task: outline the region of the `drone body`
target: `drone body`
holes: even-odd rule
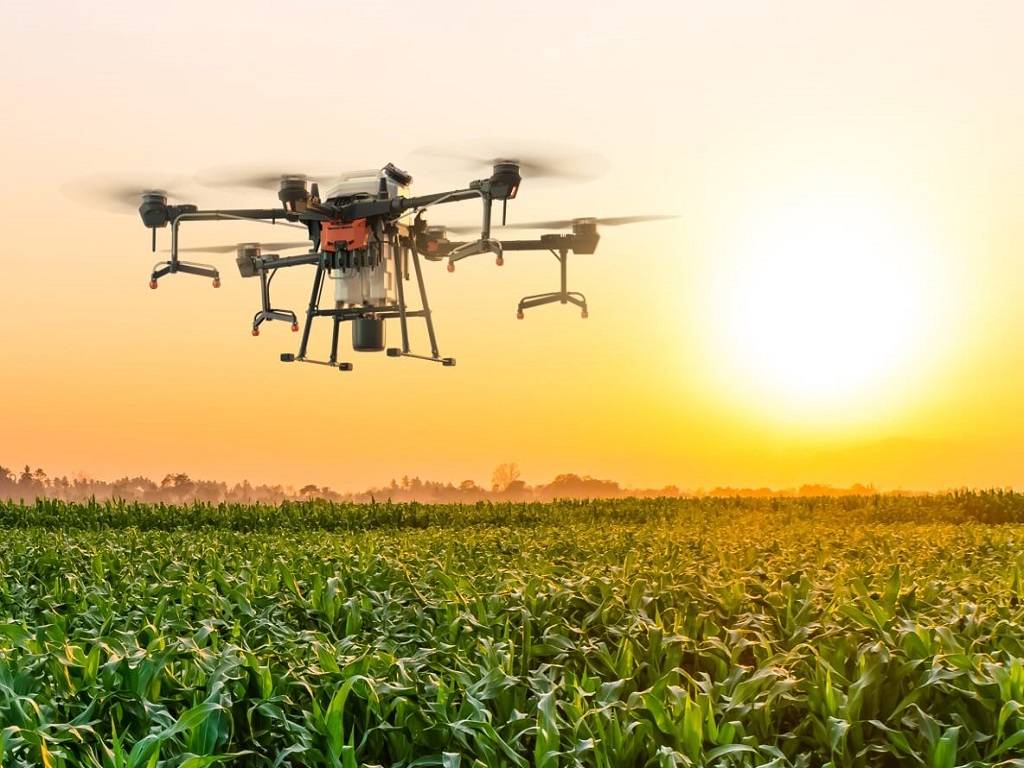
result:
[[[138,211],[144,224],[152,230],[154,250],[158,228],[171,227],[170,259],[154,266],[149,285],[154,289],[167,274],[185,273],[212,278],[215,287],[220,285],[220,273],[216,267],[180,260],[179,254],[186,251],[234,252],[241,277],[260,279],[261,307],[253,317],[252,334],[258,337],[262,323],[276,320],[290,323],[293,331],[301,330],[295,311],[273,307],[270,294],[271,282],[279,269],[313,266],[314,274],[298,352],[282,354],[281,361],[314,363],[351,371],[352,363],[339,360],[340,327],[351,323],[351,346],[355,352],[387,352],[387,356],[416,358],[453,366],[455,359],[440,356],[420,260],[447,261],[449,272],[464,258],[490,252],[500,267],[507,252],[550,251],[560,263],[560,290],[522,298],[516,316],[522,318],[526,309],[550,303],[573,304],[587,317],[586,297],[567,288],[568,253],[593,254],[599,241],[598,223],[621,224],[667,217],[592,218],[518,225],[528,229],[572,227],[572,234],[546,234],[530,240],[497,240],[490,230],[494,202],[501,202],[503,223],[508,201],[515,198],[522,180],[519,161],[497,159],[488,178],[473,181],[463,188],[420,196],[410,196],[411,176],[390,163],[380,170],[353,172],[337,178],[322,197],[319,184],[298,173],[245,180],[246,185],[276,184],[280,206],[266,209],[201,210],[192,204],[169,204],[165,192],[145,191]],[[309,241],[179,249],[179,228],[185,221],[257,221],[304,228]],[[467,230],[427,225],[423,212],[430,207],[475,199],[482,201],[482,219],[477,239],[462,242],[450,240],[447,233]],[[324,360],[309,355],[310,332],[316,319],[325,319],[332,327],[330,351]],[[409,323],[424,321],[430,346],[429,354],[414,353],[409,344]],[[386,347],[385,325],[390,320],[398,320],[401,346]],[[295,256],[283,256],[277,252],[302,247],[309,252]],[[415,282],[416,302],[409,303],[406,283]],[[326,307],[323,295],[328,284],[330,299]]]

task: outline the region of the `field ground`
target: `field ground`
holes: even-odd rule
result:
[[[1024,496],[990,493],[932,497],[759,500],[660,500],[451,507],[295,504],[278,507],[170,507],[0,503],[0,764],[7,766],[430,766],[753,766],[1024,765],[1024,604]]]

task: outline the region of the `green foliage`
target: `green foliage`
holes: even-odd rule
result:
[[[1021,583],[1024,502],[1014,494],[963,494],[927,498],[705,499],[468,506],[292,504],[276,507],[37,503],[0,505],[0,765],[105,768],[239,766],[439,766],[443,768],[617,766],[918,766],[1024,765],[1024,610]]]

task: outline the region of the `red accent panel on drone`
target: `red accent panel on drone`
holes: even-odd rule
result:
[[[349,223],[344,223],[331,221],[323,222],[321,232],[321,249],[325,251],[335,251],[340,247],[350,251],[365,248],[368,243],[368,228],[366,219],[359,219]]]

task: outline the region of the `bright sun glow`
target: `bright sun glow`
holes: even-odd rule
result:
[[[817,201],[784,208],[750,229],[738,251],[721,272],[715,304],[719,316],[717,346],[739,388],[756,391],[774,407],[809,415],[846,409],[896,385],[917,366],[931,334],[930,316],[938,307],[927,254],[876,212],[834,201]]]

